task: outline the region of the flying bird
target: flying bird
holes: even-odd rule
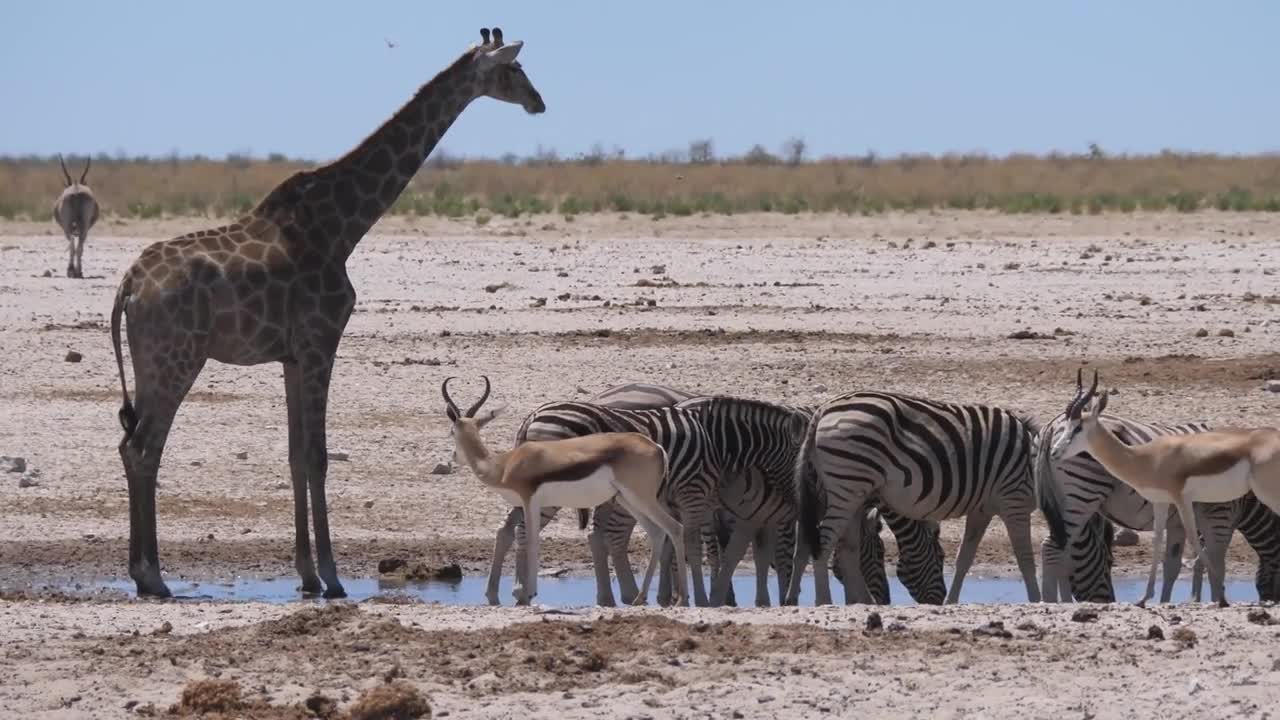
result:
[[[384,41],[389,49],[393,49],[398,46],[398,43],[392,41],[390,38],[384,37]]]

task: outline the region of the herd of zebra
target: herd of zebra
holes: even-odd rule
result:
[[[774,570],[781,603],[796,604],[806,564],[813,562],[815,602],[830,605],[829,566],[844,586],[846,602],[887,604],[890,600],[880,529],[886,523],[898,544],[897,577],[918,604],[956,603],[979,542],[995,515],[1004,522],[1029,601],[1116,601],[1111,575],[1114,523],[1138,531],[1153,526],[1152,505],[1086,454],[1058,463],[1050,462],[1048,448],[1066,426],[1063,414],[1040,427],[1027,416],[994,406],[953,404],[888,392],[852,392],[808,408],[727,396],[704,396],[656,384],[631,383],[612,387],[588,401],[549,402],[532,411],[518,430],[516,441],[560,439],[604,432],[640,432],[666,450],[669,466],[661,497],[683,522],[685,549],[692,578],[690,590],[696,605],[734,604],[731,575],[751,545],[756,564],[756,606],[770,605],[769,570]],[[1260,601],[1280,600],[1280,517],[1249,494],[1231,503],[1196,505],[1205,546],[1218,571],[1210,573],[1211,599],[1223,603],[1225,555],[1234,530],[1240,530],[1259,558],[1255,582]],[[589,537],[599,605],[614,606],[610,562],[624,604],[639,594],[627,555],[635,519],[612,501],[578,514],[580,529],[592,525]],[[517,577],[524,577],[524,513],[516,506],[498,530],[486,592],[490,604],[500,603],[498,588],[505,559],[515,542]],[[1165,426],[1106,414],[1103,420],[1125,444],[1143,443],[1158,435],[1197,433],[1209,429],[1203,422]],[[945,583],[939,521],[963,516],[966,522],[949,589]],[[1175,513],[1171,518],[1161,601],[1168,602],[1182,564],[1183,534]],[[1039,504],[1050,532],[1042,544],[1042,581],[1037,581],[1030,517]],[[660,605],[672,600],[669,542],[657,591]],[[1191,595],[1199,602],[1202,568],[1197,561]],[[540,529],[554,518],[559,508],[541,510]],[[704,552],[710,571],[710,593],[702,580]]]

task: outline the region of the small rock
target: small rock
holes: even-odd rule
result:
[[[1191,678],[1188,684],[1188,693],[1193,695],[1203,689],[1202,685],[1197,678]]]
[[[1195,632],[1184,626],[1179,626],[1172,631],[1171,635],[1171,639],[1188,646],[1193,645],[1197,642],[1197,636]]]
[[[173,629],[171,622],[166,620],[157,628],[153,632],[154,635],[166,635],[171,633]]]
[[[37,478],[38,478],[40,474],[38,470],[32,470],[25,473],[20,477],[18,484],[20,488],[36,487],[40,484]]]
[[[865,623],[865,629],[868,631],[878,631],[883,629],[883,623],[881,615],[877,612],[872,611],[867,617]]]
[[[901,622],[895,621],[890,624],[887,628],[889,632],[894,633],[903,632],[907,631],[907,626]]]
[[[1218,331],[1217,335],[1220,337],[1224,337],[1231,338],[1235,337],[1235,333],[1232,329],[1228,328],[1223,328]]]
[[[310,713],[316,717],[324,718],[333,716],[337,709],[337,705],[335,701],[323,695],[316,693],[307,698],[304,702],[304,705]]]
[[[276,490],[286,490],[290,488],[290,484],[282,481],[275,483],[272,487]]]
[[[1005,628],[1002,621],[990,621],[990,622],[973,630],[974,637],[982,636],[995,637],[1003,639],[1010,639],[1013,637],[1012,633]]]
[[[1139,537],[1136,531],[1126,528],[1118,530],[1114,538],[1114,545],[1120,547],[1126,547],[1137,546],[1139,542]]]
[[[20,473],[24,473],[27,468],[27,463],[26,458],[14,456],[0,456],[0,467],[7,472]]]
[[[405,567],[407,563],[404,559],[398,558],[384,558],[379,561],[377,567],[379,574],[385,574],[394,572]]]
[[[559,301],[566,301],[571,298],[571,294],[567,292],[557,295],[556,298]]]
[[[1272,671],[1276,672],[1280,672],[1280,658],[1278,658],[1273,660]]]
[[[1098,614],[1095,610],[1083,608],[1074,611],[1070,619],[1075,622],[1092,622],[1098,620]]]
[[[374,500],[367,500],[363,505],[365,509],[369,509],[373,507],[374,505]]]
[[[349,461],[349,452],[345,450],[337,449],[327,451],[327,456],[329,460],[338,461]]]
[[[1247,614],[1247,620],[1251,623],[1262,625],[1275,625],[1280,624],[1280,620],[1273,618],[1265,609],[1250,609]]]
[[[67,363],[79,363],[83,359],[83,355],[76,351],[72,350],[68,351],[64,359]]]
[[[658,275],[664,275],[667,271],[665,264],[658,264],[650,267],[651,274]]]
[[[1163,630],[1157,625],[1152,624],[1148,629],[1147,634],[1147,639],[1150,640],[1163,641],[1165,637]]]
[[[544,307],[547,302],[547,297],[537,297],[532,300],[529,307],[533,308],[537,308]]]
[[[240,451],[235,454],[235,458],[241,460],[246,460],[248,457],[248,451]]]
[[[505,282],[500,283],[492,284],[484,286],[484,290],[489,293],[495,293],[499,290],[507,288],[512,287],[510,283],[503,281]]]
[[[437,463],[429,473],[433,475],[447,475],[452,474],[453,470],[451,463]]]
[[[1206,328],[1201,328],[1195,331],[1195,337],[1200,338],[1208,337],[1209,332]]]
[[[41,277],[48,278],[53,277],[53,272],[50,270],[45,270]]]
[[[1276,393],[1280,393],[1280,380],[1268,380],[1264,386],[1264,389],[1269,392]]]
[[[246,535],[251,533],[253,529],[249,528],[243,528],[240,532],[241,535]]]
[[[1026,329],[1011,332],[1006,338],[1017,340],[1034,340],[1053,339],[1053,336]]]
[[[828,391],[827,385],[822,384],[818,384],[814,386],[813,391],[815,393],[824,393]]]

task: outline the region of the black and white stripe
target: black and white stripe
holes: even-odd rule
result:
[[[1066,557],[1061,548],[1080,545],[1087,525],[1098,512],[1112,522],[1134,530],[1151,530],[1154,526],[1152,505],[1130,487],[1112,475],[1086,452],[1055,464],[1049,457],[1049,449],[1062,433],[1069,432],[1070,424],[1064,415],[1060,415],[1042,427],[1036,439],[1036,461],[1034,471],[1039,504],[1049,526],[1049,537],[1041,544],[1046,584],[1052,583],[1058,588],[1076,585],[1078,576],[1085,585],[1088,578],[1102,571],[1087,564],[1096,561],[1097,554],[1071,552],[1071,566],[1061,563]],[[1234,527],[1231,503],[1195,503],[1198,521],[1206,550],[1213,557],[1218,568],[1224,567],[1226,553]],[[1146,423],[1110,414],[1102,416],[1102,422],[1126,445],[1143,444],[1158,436],[1191,434],[1209,430],[1209,425],[1199,422],[1179,424]],[[1169,534],[1163,568],[1162,602],[1168,602],[1181,568],[1184,532],[1176,512],[1170,512],[1167,529]],[[1224,576],[1210,577],[1211,593],[1215,602],[1221,598]],[[1052,601],[1058,598],[1056,590],[1047,598]],[[1199,602],[1199,595],[1193,589],[1193,598]]]
[[[1073,599],[1080,602],[1110,603],[1116,601],[1112,576],[1115,525],[1101,514],[1095,514],[1085,526],[1079,537],[1063,548],[1046,539],[1042,544],[1042,602],[1069,601]],[[1058,568],[1071,568],[1070,574]]]
[[[1261,602],[1280,602],[1280,515],[1273,511],[1260,501],[1250,492],[1232,502],[1231,523],[1243,536],[1258,556],[1259,565],[1255,574],[1255,586]],[[1199,596],[1203,572],[1203,562],[1198,560],[1194,569],[1192,592],[1194,596]]]
[[[947,602],[955,602],[982,535],[995,514],[1003,519],[1031,602],[1040,601],[1030,529],[1030,516],[1035,504],[1031,462],[1035,433],[1030,421],[1002,408],[980,405],[961,405],[884,392],[855,392],[835,398],[819,407],[806,433],[797,468],[800,539],[788,601],[794,603],[799,594],[799,576],[811,552],[814,561],[816,602],[831,603],[827,568],[835,546],[845,534],[860,538],[864,505],[877,493],[883,505],[910,518],[935,521],[964,516],[967,524]],[[845,560],[846,598],[859,602],[871,601],[857,567]],[[825,514],[819,515],[816,493],[826,494]]]

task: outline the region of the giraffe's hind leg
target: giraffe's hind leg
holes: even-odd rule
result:
[[[134,407],[137,423],[121,442],[119,448],[128,484],[130,515],[129,570],[139,595],[169,597],[171,593],[162,579],[158,551],[156,497],[157,477],[164,449],[177,411],[204,364],[203,355],[193,358],[178,352],[155,353],[131,338],[131,346],[135,348],[134,365],[137,382]]]
[[[283,366],[285,381],[288,422],[289,460],[294,506],[295,538],[295,568],[301,580],[301,591],[308,595],[320,595],[324,589],[315,567],[310,541],[307,472],[305,449],[303,443],[302,410],[302,383],[301,370],[296,362],[285,362]]]

